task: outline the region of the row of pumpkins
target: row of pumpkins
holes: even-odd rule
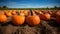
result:
[[[52,11],[45,11],[33,10],[29,9],[31,10],[25,11],[19,11],[21,10],[15,11],[9,11],[5,10],[7,11],[0,10],[0,24],[4,24],[8,22],[7,21],[8,17],[12,17],[12,20],[11,20],[14,25],[21,25],[25,23],[25,21],[28,25],[33,26],[39,25],[41,20],[50,20],[52,16],[56,18],[56,21],[59,25],[60,23],[60,11],[54,11],[56,12]]]

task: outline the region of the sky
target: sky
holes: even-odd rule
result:
[[[60,7],[60,0],[0,0],[0,6],[6,6],[10,8],[41,8],[50,7],[54,7],[55,6]]]

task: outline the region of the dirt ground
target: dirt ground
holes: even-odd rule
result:
[[[30,26],[27,24],[26,23],[21,26],[16,26],[12,24],[11,24],[10,20],[8,23],[4,24],[0,24],[0,34],[60,34],[60,25],[57,24],[53,18],[49,21],[45,21],[41,20],[41,23],[37,26],[33,26],[35,27]]]

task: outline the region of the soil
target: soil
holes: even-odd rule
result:
[[[35,27],[29,26],[29,25],[25,23],[21,26],[17,26],[12,24],[11,21],[8,20],[9,21],[5,24],[0,24],[0,34],[60,34],[60,25],[57,24],[54,18],[50,19],[52,20],[47,21],[41,20],[41,23],[37,26],[33,26]],[[11,20],[10,17],[8,18]]]

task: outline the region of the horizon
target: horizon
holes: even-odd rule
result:
[[[60,0],[0,0],[0,6],[6,6],[10,8],[47,8],[45,7],[51,8],[55,6],[60,7]]]

